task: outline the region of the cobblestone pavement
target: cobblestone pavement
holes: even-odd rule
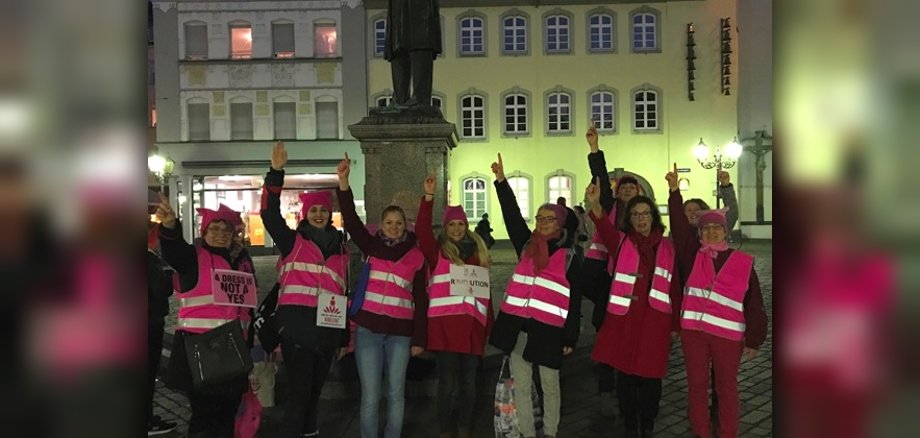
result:
[[[576,351],[565,361],[561,372],[563,400],[559,438],[621,437],[623,433],[621,420],[601,415],[601,399],[597,392],[597,380],[590,354],[595,335],[590,319],[593,304],[587,301],[583,304],[582,333]],[[765,303],[771,326],[767,339],[758,356],[740,366],[739,385],[741,404],[740,437],[769,437],[773,435],[772,404],[772,242],[744,242],[743,249],[756,257],[755,267],[763,289]],[[360,397],[352,363],[346,361],[334,366],[332,376],[324,389],[319,414],[321,437],[359,438],[358,404]],[[671,351],[668,376],[664,380],[659,416],[656,421],[656,437],[662,438],[691,436],[687,414],[687,387],[682,352],[676,344]],[[407,384],[407,391],[403,437],[438,437],[434,392],[437,383],[432,372],[427,378]],[[475,406],[472,436],[479,438],[492,437],[492,406],[501,357],[495,350],[489,350],[477,379],[477,400]],[[155,414],[180,424],[176,432],[165,436],[169,438],[184,436],[190,412],[188,401],[183,395],[170,390],[158,382],[155,400]],[[506,242],[499,242],[493,249],[495,264],[492,271],[494,285],[504,285],[514,269],[515,253]],[[264,293],[274,284],[275,256],[256,257],[257,274]],[[283,407],[265,409],[260,437],[273,437]],[[167,324],[167,332],[171,332],[175,322],[175,308]],[[284,394],[276,394],[281,400]]]

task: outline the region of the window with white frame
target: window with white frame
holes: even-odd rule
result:
[[[461,98],[461,108],[462,136],[465,138],[485,138],[485,133],[484,127],[485,123],[485,116],[484,97],[477,95],[468,95]]]
[[[431,100],[431,105],[440,109],[444,108],[443,107],[443,100],[441,97],[432,95]]]
[[[230,105],[231,131],[231,140],[253,140],[253,115],[251,102],[232,102]]]
[[[274,138],[280,140],[296,138],[296,102],[275,102],[273,106],[274,117]]]
[[[546,201],[550,203],[555,203],[558,198],[562,197],[566,199],[566,205],[571,206],[572,205],[572,193],[573,181],[570,176],[562,175],[548,177],[548,193],[549,199]]]
[[[569,17],[562,15],[554,15],[546,18],[546,50],[550,53],[566,53],[570,51],[570,40]]]
[[[609,91],[597,91],[590,94],[591,110],[591,118],[595,123],[597,129],[603,131],[612,131],[616,129],[615,122],[615,97],[613,93]]]
[[[376,98],[375,105],[378,107],[387,107],[391,105],[392,101],[392,96],[381,96]]]
[[[202,22],[185,23],[184,29],[185,33],[185,59],[208,59],[208,44],[207,25]]]
[[[476,17],[465,17],[460,19],[460,55],[480,55],[485,53],[484,34],[484,24],[483,19]]]
[[[571,132],[571,122],[570,118],[571,112],[571,96],[567,93],[557,92],[549,95],[547,99],[548,107],[548,131],[553,133]]]
[[[250,24],[246,23],[234,23],[230,25],[231,51],[231,59],[250,59],[252,56],[252,29]]]
[[[210,140],[210,124],[209,103],[189,103],[187,107],[188,131],[189,141],[206,141]]]
[[[594,14],[589,17],[589,42],[591,51],[613,51],[614,20],[612,16],[607,14]]]
[[[633,51],[637,51],[658,50],[657,39],[657,22],[656,15],[652,13],[647,12],[643,13],[633,14],[632,21]]]
[[[527,37],[526,18],[522,16],[511,16],[503,18],[503,54],[523,54],[527,52]]]
[[[505,118],[504,125],[504,131],[508,134],[519,134],[527,132],[527,96],[523,94],[510,94],[505,96],[504,101]]]
[[[316,24],[314,28],[314,40],[315,46],[314,57],[332,57],[336,56],[338,52],[337,35],[336,27],[334,23],[324,23],[322,24]]]
[[[487,183],[484,178],[476,177],[467,178],[462,181],[462,189],[463,207],[466,212],[468,217],[474,220],[478,220],[487,210],[486,201],[487,203]]]
[[[339,139],[339,119],[338,102],[332,101],[315,102],[316,112],[316,139]]]
[[[295,54],[295,50],[294,23],[279,22],[277,23],[272,23],[272,36],[273,56],[277,58],[292,58]]]
[[[514,194],[523,218],[528,221],[532,220],[529,209],[530,203],[530,183],[528,178],[521,176],[508,177],[507,180]]]
[[[386,40],[386,19],[379,19],[374,21],[373,25],[374,45],[374,56],[380,57],[384,56]]]
[[[659,97],[657,92],[652,90],[642,90],[635,93],[634,98],[634,128],[637,130],[659,130],[658,117]]]

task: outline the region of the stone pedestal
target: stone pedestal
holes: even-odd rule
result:
[[[426,175],[434,175],[437,180],[434,208],[434,223],[439,225],[447,194],[448,168],[450,152],[457,144],[458,139],[455,125],[444,120],[439,110],[433,106],[407,109],[372,108],[370,114],[359,122],[348,127],[352,136],[360,141],[365,161],[365,204],[368,223],[379,223],[381,213],[388,205],[398,205],[405,210],[408,220],[414,222],[417,216],[420,197],[424,194],[423,185]]]

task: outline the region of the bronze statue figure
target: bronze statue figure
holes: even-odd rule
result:
[[[393,102],[399,106],[431,106],[433,61],[442,51],[441,32],[438,0],[388,0],[386,38],[384,56],[390,62],[394,89]],[[412,86],[412,94],[409,93],[410,81]]]

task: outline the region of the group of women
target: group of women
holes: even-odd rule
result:
[[[724,212],[708,210],[694,216],[696,226],[683,214],[671,214],[672,237],[668,238],[655,202],[639,193],[638,182],[632,177],[618,181],[615,198],[593,127],[588,131],[589,163],[596,182],[585,191],[597,232],[583,262],[574,250],[578,221],[563,205],[540,205],[530,228],[505,177],[501,154],[492,165],[496,190],[509,237],[519,260],[502,296],[496,317],[489,297],[459,294],[450,287],[462,266],[491,267],[488,246],[471,229],[463,207],[449,206],[443,210],[440,233],[433,233],[433,207],[437,181],[426,177],[414,231],[408,230],[405,212],[397,205],[384,208],[377,231],[371,233],[357,215],[349,184],[350,162],[347,156],[338,164],[338,199],[345,229],[366,259],[366,284],[360,309],[348,319],[357,326],[352,337],[346,328],[325,326],[317,316],[319,302],[348,294],[350,256],[342,234],[331,225],[332,192],[301,193],[302,218],[296,229],[289,229],[280,212],[280,201],[287,154],[281,141],[275,145],[263,189],[261,215],[266,228],[281,252],[277,314],[284,363],[288,377],[288,400],[279,437],[317,437],[318,398],[332,361],[353,342],[361,389],[360,426],[362,438],[378,438],[380,399],[387,397],[384,438],[399,438],[403,426],[405,374],[410,358],[427,351],[434,355],[439,373],[437,409],[440,437],[471,437],[476,372],[488,342],[508,355],[514,383],[520,431],[524,437],[536,437],[530,394],[537,373],[542,394],[544,437],[554,438],[559,431],[561,399],[559,372],[564,356],[572,352],[578,339],[582,292],[604,298],[593,318],[599,334],[591,358],[603,365],[602,386],[615,386],[627,436],[652,437],[671,342],[680,338],[687,366],[692,432],[705,438],[711,435],[706,405],[711,362],[714,366],[719,403],[719,436],[737,436],[738,402],[736,376],[741,355],[753,356],[766,335],[766,319],[751,255],[726,247],[727,227]],[[232,235],[242,226],[238,214],[224,207],[214,211],[200,209],[202,242],[191,245],[184,241],[173,210],[164,198],[156,212],[164,229],[159,233],[164,257],[178,272],[176,291],[180,302],[177,338],[198,334],[238,318],[245,325],[252,315],[245,308],[215,304],[210,277],[214,269],[226,269],[253,273],[251,260]],[[190,437],[232,437],[233,416],[247,382],[242,378],[203,389],[179,386],[191,393]],[[170,380],[189,381],[191,373],[182,350],[173,350]],[[684,211],[675,170],[667,175],[670,211]]]

